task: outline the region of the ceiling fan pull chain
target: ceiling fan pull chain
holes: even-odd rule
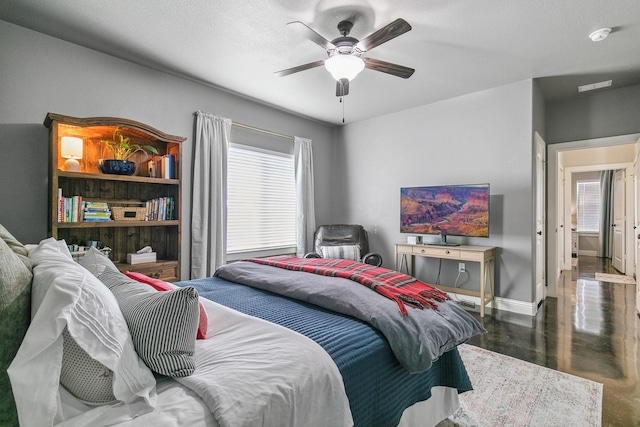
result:
[[[345,102],[343,101],[343,97],[340,97],[340,103],[342,103],[342,108],[343,112],[342,116],[342,123],[345,123],[345,113],[344,115],[345,107]]]

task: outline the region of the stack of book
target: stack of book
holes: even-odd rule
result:
[[[156,198],[146,202],[147,213],[146,216],[146,220],[151,221],[159,221],[172,220],[176,219],[175,212],[175,205],[174,198],[170,196],[166,197]]]
[[[63,197],[62,193],[62,189],[58,189],[58,222],[82,222],[82,196]]]
[[[83,203],[84,207],[83,214],[83,220],[86,222],[98,222],[109,221],[111,217],[111,212],[106,202],[93,202],[87,201]]]

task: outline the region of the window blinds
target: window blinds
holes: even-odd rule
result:
[[[600,216],[601,208],[600,185],[600,181],[577,181],[577,188],[576,210],[577,218],[577,232],[586,232],[599,233],[600,229]]]
[[[227,253],[248,252],[291,247],[296,245],[296,199],[294,161],[293,155],[231,143],[228,155],[227,222]]]

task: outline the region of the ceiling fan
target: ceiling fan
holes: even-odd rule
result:
[[[367,57],[362,57],[363,54],[388,41],[411,30],[411,26],[403,18],[399,18],[361,40],[348,36],[354,24],[348,20],[342,21],[336,26],[341,36],[330,41],[300,21],[291,22],[287,24],[293,26],[310,40],[325,49],[328,56],[326,60],[320,60],[279,71],[273,73],[279,77],[285,76],[324,65],[336,80],[336,96],[341,97],[349,94],[349,82],[360,72],[365,68],[407,79],[416,71],[411,68]]]

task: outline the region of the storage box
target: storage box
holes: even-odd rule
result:
[[[149,253],[144,253],[140,254],[136,253],[131,253],[127,254],[127,263],[133,265],[145,263],[151,263],[156,262],[156,252],[151,252]]]
[[[146,216],[147,207],[118,207],[112,206],[111,208],[113,219],[116,221],[144,221]]]

